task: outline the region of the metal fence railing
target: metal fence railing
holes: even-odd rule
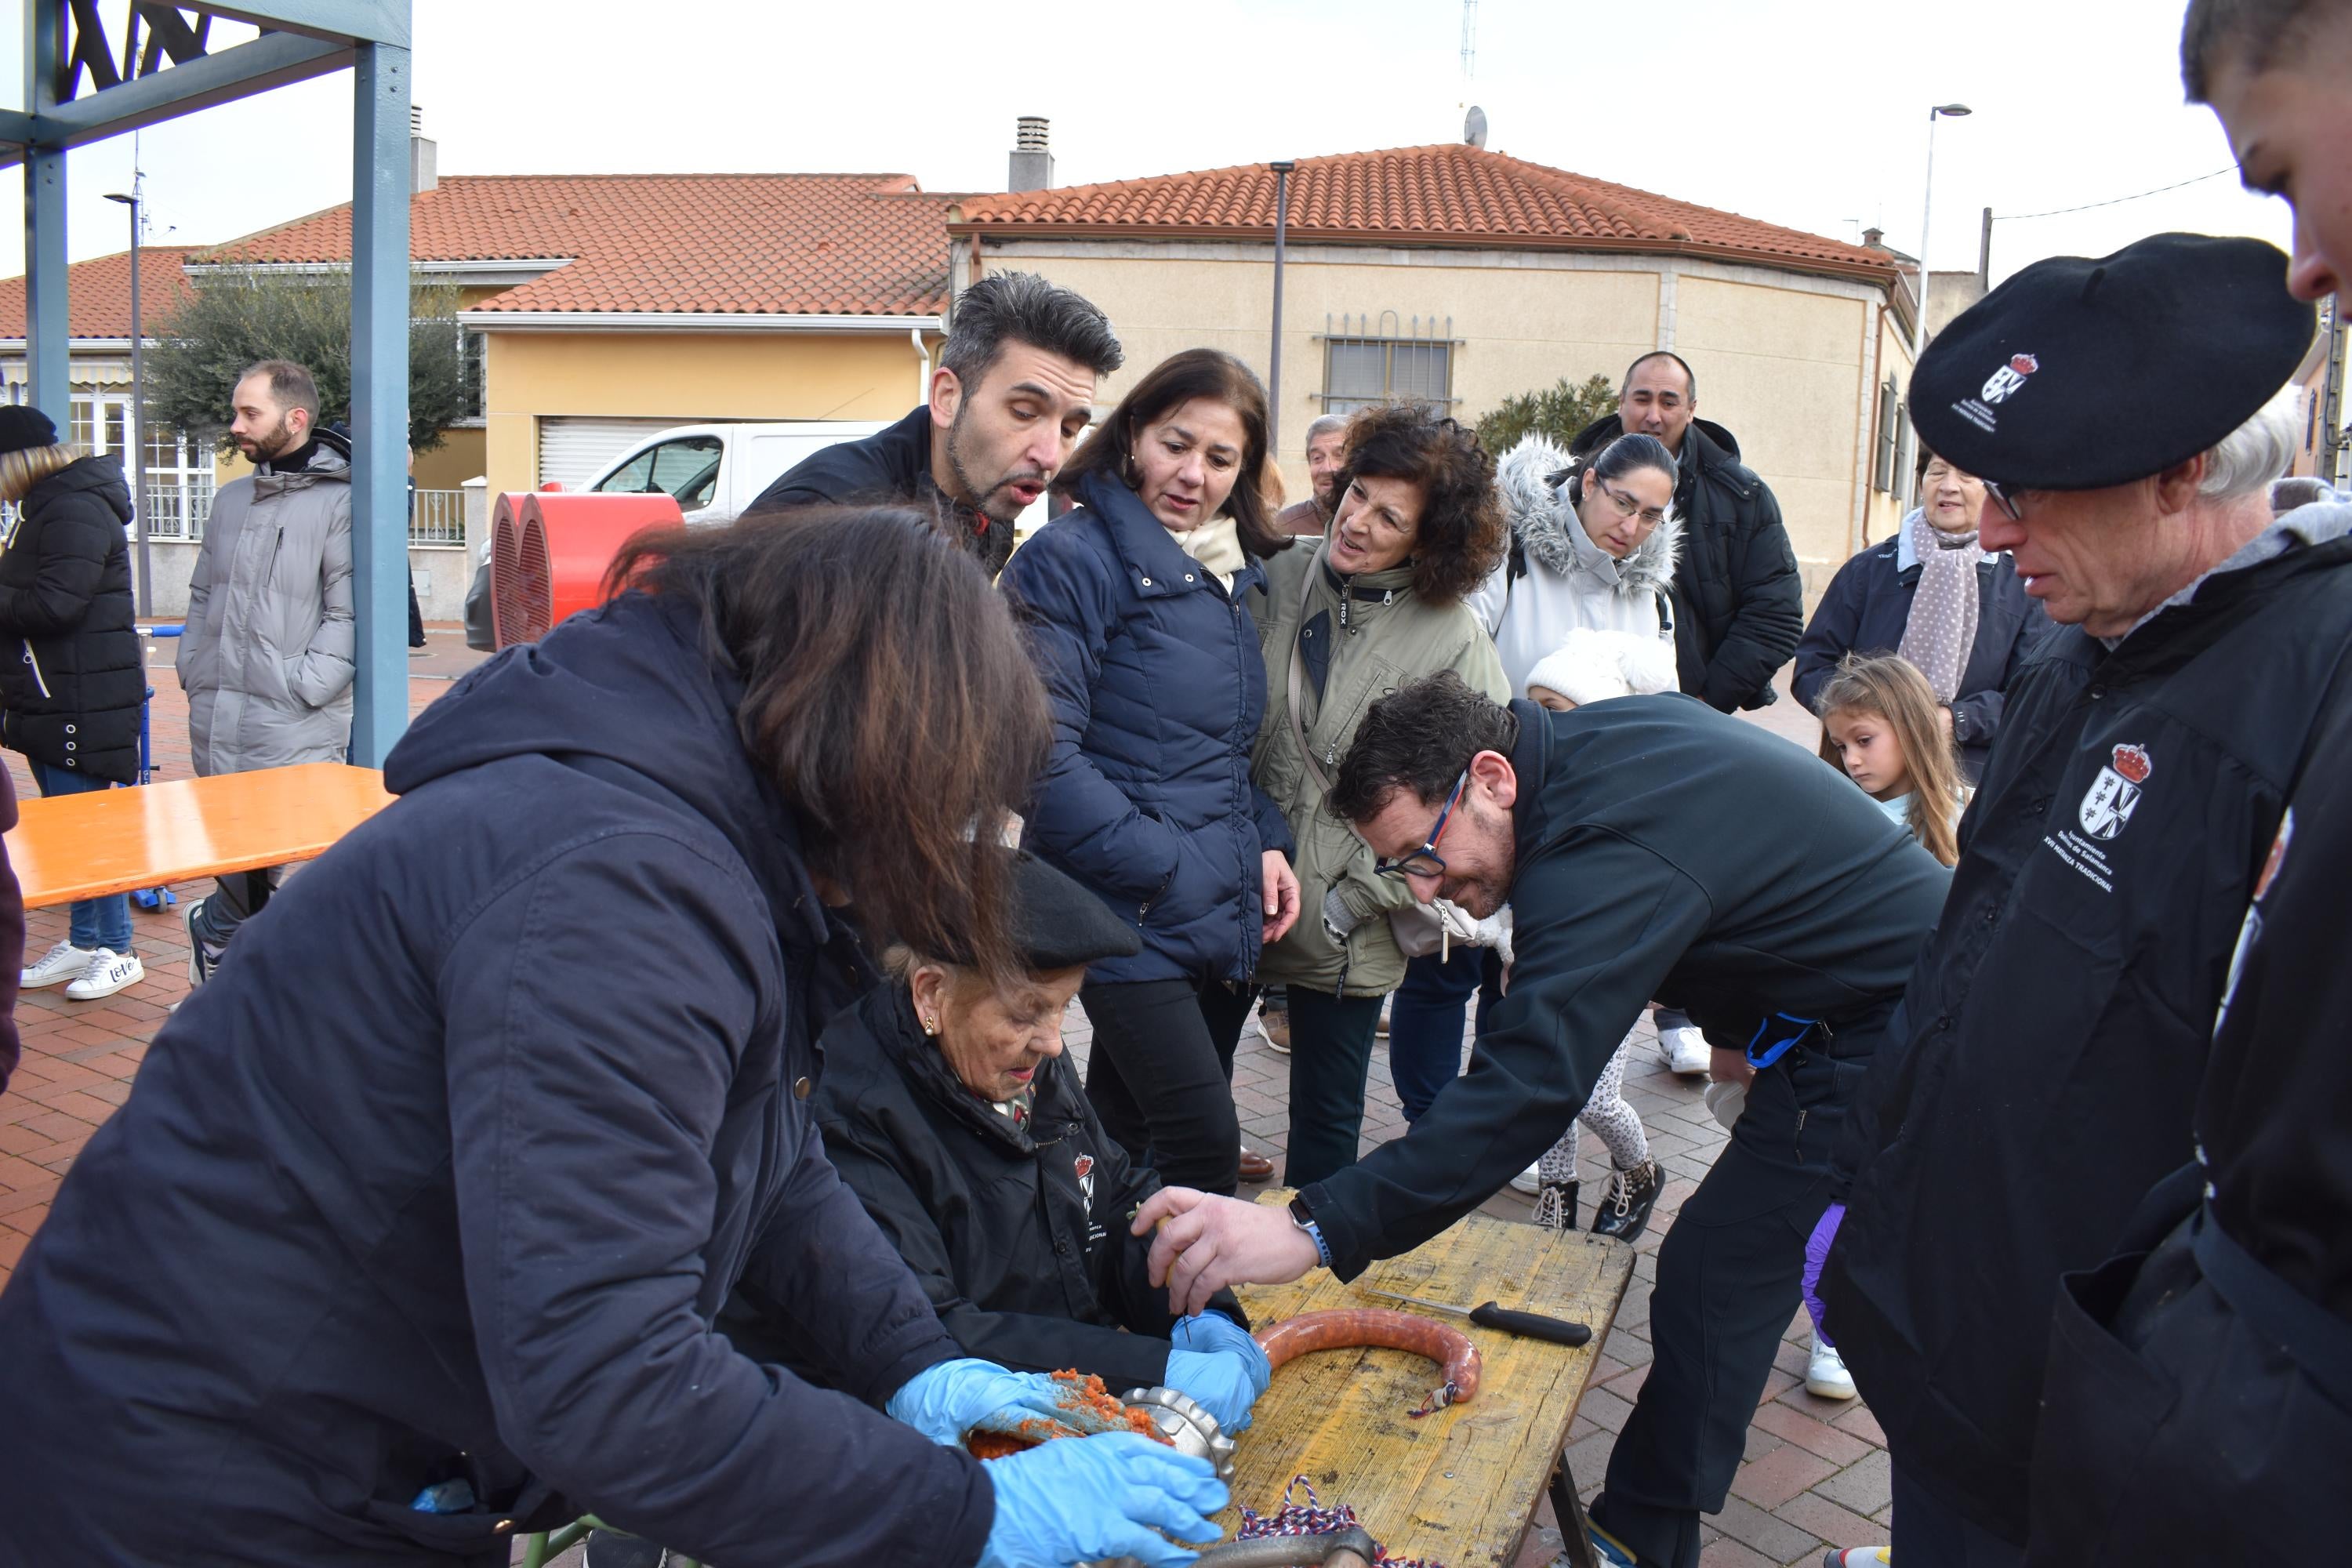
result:
[[[446,490],[418,489],[414,492],[415,505],[410,522],[408,543],[413,547],[463,547],[465,543],[464,491],[453,489]]]

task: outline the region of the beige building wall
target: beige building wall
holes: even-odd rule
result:
[[[1897,399],[1907,399],[1912,361],[1911,342],[1892,310],[1880,313],[1877,327],[1877,372],[1872,378],[1874,390],[1892,376]],[[1912,463],[1902,463],[1892,493],[1869,490],[1863,538],[1856,549],[1884,542],[1895,534],[1908,509],[1906,499],[1910,493]],[[1907,406],[1899,426],[1906,453],[1916,454],[1916,439],[1910,433]],[[1872,430],[1874,451],[1875,414],[1874,405]]]
[[[836,335],[781,331],[750,333],[488,331],[483,473],[493,492],[530,489],[537,482],[538,421],[553,416],[657,417],[689,423],[713,420],[897,419],[919,403],[922,363],[906,331]],[[925,342],[935,359],[939,338],[927,333]]]

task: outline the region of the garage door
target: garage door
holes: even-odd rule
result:
[[[539,483],[561,482],[567,490],[578,489],[635,445],[661,430],[696,422],[691,416],[663,418],[603,418],[559,416],[539,419]]]

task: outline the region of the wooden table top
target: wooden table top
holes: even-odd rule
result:
[[[1244,1503],[1263,1514],[1275,1511],[1294,1475],[1306,1474],[1326,1506],[1349,1505],[1389,1553],[1466,1568],[1505,1564],[1517,1547],[1558,1461],[1582,1392],[1632,1276],[1635,1252],[1622,1243],[1472,1215],[1411,1253],[1381,1261],[1350,1285],[1318,1268],[1289,1286],[1240,1288],[1237,1293],[1256,1328],[1301,1312],[1351,1308],[1405,1308],[1359,1288],[1368,1286],[1469,1308],[1489,1300],[1589,1324],[1593,1338],[1577,1350],[1478,1328],[1456,1318],[1439,1318],[1468,1334],[1482,1354],[1481,1384],[1475,1399],[1416,1420],[1407,1416],[1440,1380],[1435,1364],[1406,1352],[1375,1349],[1325,1352],[1301,1357],[1278,1370],[1237,1443],[1234,1506],[1216,1518],[1233,1539]],[[1278,1191],[1258,1201],[1286,1204],[1291,1194]]]
[[[20,825],[5,836],[7,852],[27,907],[44,906],[314,858],[392,801],[377,770],[324,762],[20,802]]]

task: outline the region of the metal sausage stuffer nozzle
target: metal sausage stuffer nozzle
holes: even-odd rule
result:
[[[1119,1397],[1128,1407],[1146,1411],[1157,1429],[1178,1451],[1210,1460],[1219,1479],[1231,1481],[1234,1473],[1234,1440],[1223,1433],[1215,1418],[1183,1393],[1163,1386],[1131,1389]]]

